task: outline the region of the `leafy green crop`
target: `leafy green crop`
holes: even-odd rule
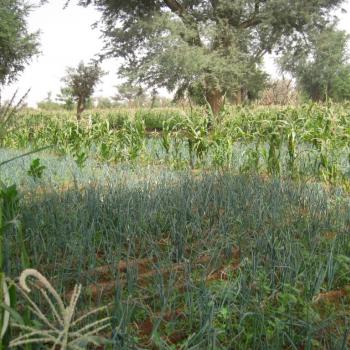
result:
[[[279,108],[241,107],[225,109],[222,123],[211,124],[205,110],[175,111],[172,118],[169,110],[143,111],[110,111],[106,114],[97,112],[78,124],[67,114],[29,114],[21,119],[17,129],[3,140],[7,147],[32,149],[54,144],[49,154],[41,153],[39,158],[19,159],[20,151],[1,149],[0,159],[15,159],[0,173],[3,183],[16,183],[17,188],[4,185],[1,195],[11,207],[2,205],[2,222],[20,222],[19,226],[1,226],[3,242],[3,269],[9,277],[16,277],[29,261],[53,282],[55,290],[70,300],[76,283],[82,283],[81,306],[84,311],[92,310],[98,305],[107,303],[113,331],[105,335],[116,349],[344,349],[348,348],[350,249],[348,236],[350,224],[349,191],[350,118],[346,106],[328,104]],[[18,339],[18,332],[10,327],[11,339]],[[42,180],[33,182],[28,176],[28,167],[31,175]],[[97,321],[92,315],[86,322],[92,324]]]
[[[42,165],[39,158],[34,158],[27,173],[30,176],[34,179],[39,179],[42,177],[43,173],[46,168],[46,166]]]
[[[174,109],[162,109],[133,111],[121,110],[93,113],[88,120],[77,124],[69,113],[46,114],[42,112],[35,114],[29,113],[20,119],[19,125],[14,132],[7,134],[4,143],[6,147],[32,149],[56,144],[54,151],[58,154],[72,156],[81,168],[85,165],[87,158],[94,158],[102,163],[136,162],[144,164],[163,164],[176,168],[208,168],[225,169],[229,168],[238,173],[259,173],[307,180],[311,178],[318,181],[347,184],[349,168],[350,117],[346,106],[327,104],[329,105],[306,105],[295,107],[265,107],[229,108],[223,113],[222,123],[211,124],[210,117],[203,108],[183,113]]]

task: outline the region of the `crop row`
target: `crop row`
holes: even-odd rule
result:
[[[195,175],[189,171],[172,175],[142,168],[129,170],[129,177],[120,171],[101,182],[82,183],[78,180],[68,186],[36,183],[22,195],[21,212],[22,232],[15,228],[9,233],[5,251],[6,270],[7,276],[18,276],[24,250],[30,266],[38,269],[49,278],[62,295],[70,297],[73,285],[78,281],[83,284],[82,309],[87,310],[101,304],[110,304],[114,344],[118,349],[149,348],[172,349],[175,343],[183,349],[204,348],[226,349],[341,348],[347,336],[348,306],[346,300],[350,269],[348,231],[350,221],[348,203],[342,190],[327,192],[318,184],[303,186],[294,183],[228,174],[209,174]]]
[[[306,105],[299,107],[262,109],[236,108],[224,112],[220,122],[216,122],[203,110],[196,110],[186,113],[177,110],[153,111],[140,111],[128,116],[124,110],[123,118],[118,119],[122,112],[103,114],[96,113],[87,117],[84,123],[78,124],[70,118],[62,119],[62,115],[29,114],[22,118],[19,124],[3,141],[4,146],[12,148],[29,148],[33,149],[51,145],[53,151],[59,154],[72,156],[79,166],[83,167],[88,157],[93,157],[100,161],[117,163],[126,161],[157,164],[166,164],[176,168],[229,168],[239,173],[266,173],[274,175],[290,176],[295,178],[304,176],[321,179],[333,182],[347,180],[349,171],[350,151],[350,118],[345,107],[335,106]]]

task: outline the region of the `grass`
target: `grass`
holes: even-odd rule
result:
[[[190,120],[179,129],[164,130],[150,139],[144,124],[136,122],[123,127],[122,132],[104,128],[104,121],[98,122],[92,132],[67,126],[63,131],[72,142],[81,145],[91,136],[88,153],[81,163],[77,162],[77,152],[45,152],[17,160],[2,169],[0,178],[7,184],[16,183],[20,193],[20,220],[24,230],[9,229],[6,234],[4,263],[6,275],[13,277],[20,275],[23,246],[27,252],[30,267],[38,270],[49,279],[68,305],[77,282],[83,284],[78,308],[85,313],[102,305],[107,305],[112,329],[104,334],[111,342],[105,349],[345,349],[349,348],[350,246],[348,236],[350,225],[347,154],[348,150],[345,110],[333,115],[331,131],[324,133],[327,124],[321,117],[322,112],[334,109],[319,106],[310,112],[306,128],[301,121],[301,109],[285,111],[285,118],[298,132],[296,146],[289,125],[281,138],[269,138],[271,124],[275,130],[281,130],[282,120],[270,111],[262,110],[253,116],[248,110],[237,110],[241,115],[224,127],[216,127],[209,133]],[[112,147],[127,145],[128,156],[117,161],[105,161],[95,156],[100,143],[112,139]],[[339,172],[337,182],[315,170],[330,171],[335,164]],[[16,156],[20,151],[1,149],[0,161]],[[215,167],[213,160],[220,155],[231,163]],[[288,170],[292,159],[298,170],[296,177]],[[138,147],[135,158],[129,157],[133,147]],[[46,138],[36,136],[39,145]]]

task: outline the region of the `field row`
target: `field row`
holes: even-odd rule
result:
[[[171,349],[175,348],[188,349],[280,349],[311,348],[340,349],[347,338],[349,273],[350,269],[348,233],[350,225],[349,206],[346,193],[341,190],[324,190],[321,185],[303,185],[290,182],[227,174],[180,172],[168,172],[155,168],[136,167],[116,170],[100,179],[101,174],[88,175],[89,181],[76,179],[71,183],[39,182],[27,183],[21,202],[21,230],[16,226],[7,234],[14,238],[6,241],[6,272],[8,276],[17,276],[25,259],[29,266],[38,269],[52,281],[61,294],[69,298],[74,284],[78,281],[84,285],[79,307],[86,311],[98,305],[110,305],[109,314],[112,318],[113,340],[119,349]]]
[[[176,169],[195,168],[231,169],[237,173],[256,173],[286,176],[294,178],[305,177],[332,182],[345,182],[349,179],[350,143],[350,118],[344,106],[331,106],[307,105],[300,107],[261,109],[238,108],[229,110],[223,113],[221,122],[214,120],[202,110],[195,110],[187,114],[179,110],[158,110],[140,111],[127,115],[125,111],[92,114],[82,123],[78,124],[65,116],[58,114],[27,114],[3,140],[3,145],[10,148],[29,149],[52,146],[52,152],[73,157],[80,167],[84,167],[88,158],[92,157],[102,163],[108,162],[112,163],[129,162],[148,164],[164,164]]]

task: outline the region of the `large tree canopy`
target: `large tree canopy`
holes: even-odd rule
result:
[[[347,48],[350,36],[346,32],[338,30],[333,27],[329,27],[322,31],[310,36],[310,42],[308,50],[300,50],[293,55],[285,54],[279,61],[282,68],[292,74],[296,79],[299,86],[308,97],[315,101],[323,101],[328,97],[338,101],[350,99],[350,67],[349,56]]]
[[[37,39],[38,33],[29,33],[27,27],[26,18],[31,7],[22,0],[0,0],[0,86],[10,82],[14,80],[17,74],[23,70],[31,57],[37,53],[38,45]]]
[[[261,75],[260,64],[264,54],[272,51],[295,50],[308,38],[309,33],[316,29],[324,27],[332,20],[330,13],[342,4],[343,0],[219,0],[79,0],[80,4],[85,5],[94,4],[102,12],[104,25],[103,31],[107,46],[106,55],[126,58],[121,71],[126,77],[153,86],[162,86],[172,90],[184,91],[194,83],[200,82],[203,86],[207,99],[216,113],[225,94],[231,94],[240,90]]]

